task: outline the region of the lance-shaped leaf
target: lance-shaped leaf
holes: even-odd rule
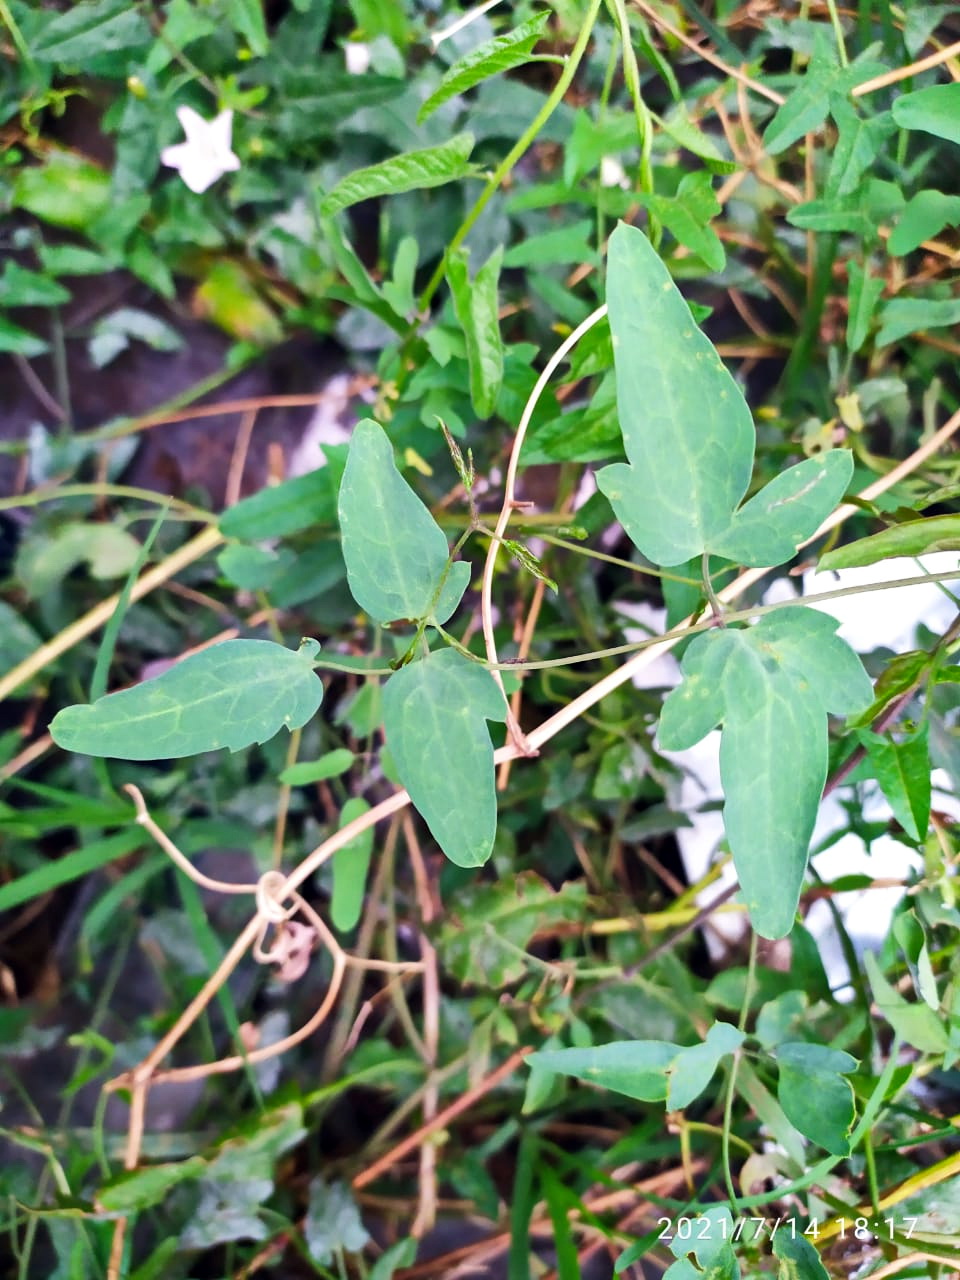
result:
[[[818,28],[815,35],[815,47],[809,63],[797,86],[779,108],[767,126],[763,136],[764,148],[769,155],[779,154],[806,134],[819,129],[837,97],[847,94],[852,87],[884,71],[883,66],[869,59],[874,49],[869,49],[850,65],[840,66],[828,34]]]
[[[491,255],[471,283],[468,270],[468,251],[460,249],[449,256],[447,274],[454,302],[455,313],[465,336],[469,370],[471,400],[478,418],[489,418],[493,412],[499,395],[504,373],[504,350],[499,326],[498,303],[498,279],[504,251],[499,247]]]
[[[373,849],[374,829],[372,825],[334,853],[332,861],[333,887],[330,910],[332,922],[339,932],[348,932],[355,927],[361,916],[369,866]],[[350,797],[341,810],[340,825],[345,826],[369,811],[369,804],[361,797]]]
[[[798,605],[765,616],[752,628],[706,632],[693,640],[682,662],[684,681],[665,700],[659,728],[660,745],[669,750],[686,750],[722,721],[720,765],[725,797],[724,821],[742,891],[755,930],[767,939],[785,936],[792,927],[807,861],[808,848],[827,771],[827,711],[849,715],[869,704],[874,690],[855,652],[835,634],[838,622],[826,615]]]
[[[857,734],[865,749],[874,774],[897,820],[910,838],[918,842],[926,838],[931,802],[931,767],[928,742],[930,726],[924,725],[918,732],[897,742],[888,734],[878,734],[864,728]]]
[[[960,550],[960,515],[944,515],[909,521],[891,526],[872,536],[838,547],[821,557],[817,568],[822,571],[867,566],[889,558],[921,555],[930,552]]]
[[[321,216],[328,217],[364,200],[439,186],[461,178],[468,172],[470,155],[474,144],[474,137],[465,131],[438,146],[399,154],[374,165],[354,171],[335,185],[320,201],[319,210]]]
[[[76,705],[60,710],[49,729],[59,747],[83,754],[129,760],[150,760],[179,758],[226,747],[234,751],[268,740],[282,728],[300,729],[318,710],[324,689],[313,669],[319,646],[314,640],[304,641],[297,653],[267,640],[230,640],[189,656],[160,675],[128,689],[109,694],[88,705]]]
[[[490,672],[451,649],[444,649],[400,669],[388,681],[383,692],[383,715],[388,745],[401,780],[445,855],[458,866],[473,867],[484,864],[492,853],[497,817],[493,749],[486,720],[504,721],[507,706]]]
[[[389,439],[379,425],[370,419],[359,422],[353,433],[339,494],[339,514],[343,551],[351,594],[363,610],[383,624],[398,619],[420,619],[430,614],[442,624],[456,609],[469,581],[470,569],[466,562],[455,562],[446,571],[449,551],[445,536],[428,510],[399,473]]]
[[[505,34],[482,44],[455,62],[443,76],[436,90],[425,100],[418,113],[417,123],[421,124],[440,106],[451,98],[465,92],[489,77],[511,70],[527,62],[550,17],[549,11],[544,11]]]
[[[755,436],[751,415],[738,386],[695,321],[660,258],[641,231],[621,223],[610,238],[606,296],[615,356],[619,418],[629,465],[615,464],[598,472],[598,483],[626,532],[644,555],[659,565],[674,566],[702,553],[709,541],[726,530],[735,509],[747,490],[752,470]]]
[[[849,1153],[848,1137],[855,1117],[853,1088],[844,1076],[857,1068],[858,1061],[845,1052],[814,1043],[793,1042],[780,1044],[776,1054],[779,1067],[778,1100],[791,1123],[804,1135],[834,1155],[842,1156]]]
[[[731,1024],[718,1022],[709,1027],[705,1042],[690,1046],[681,1046],[668,1041],[650,1040],[622,1041],[585,1049],[542,1050],[530,1056],[527,1062],[538,1070],[568,1075],[643,1101],[666,1100],[669,1110],[682,1109],[696,1099],[709,1084],[722,1057],[734,1052],[744,1042],[744,1034]]]
[[[798,463],[776,477],[734,514],[727,529],[709,541],[707,550],[742,565],[753,567],[774,566],[791,558],[803,542],[815,532],[823,520],[835,507],[845,491],[853,472],[853,456],[848,450],[833,450]]]

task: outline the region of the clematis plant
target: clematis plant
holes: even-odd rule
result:
[[[164,149],[161,154],[163,164],[177,169],[186,185],[195,193],[202,193],[215,183],[224,173],[239,170],[240,160],[231,148],[233,110],[224,110],[211,121],[207,121],[189,106],[182,106],[177,109],[177,116],[186,136],[186,141]]]

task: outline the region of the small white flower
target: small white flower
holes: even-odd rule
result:
[[[600,172],[600,180],[601,186],[607,188],[618,187],[626,190],[630,185],[623,167],[619,160],[611,156],[605,156],[601,159]]]
[[[369,67],[371,62],[371,53],[370,46],[365,42],[349,41],[344,45],[346,71],[352,75],[363,75]]]
[[[209,122],[188,106],[180,106],[176,114],[186,136],[184,143],[165,148],[161,154],[162,164],[178,169],[185,184],[194,192],[201,193],[215,183],[224,173],[238,170],[241,162],[231,148],[233,110],[225,110]]]

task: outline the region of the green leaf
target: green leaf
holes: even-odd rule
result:
[[[388,1248],[379,1257],[368,1273],[368,1280],[393,1280],[396,1271],[406,1269],[413,1266],[417,1255],[417,1241],[411,1237],[407,1237]]]
[[[933,237],[946,227],[960,224],[960,196],[948,195],[936,190],[928,189],[919,192],[908,201],[901,214],[899,221],[886,242],[887,252],[893,255],[902,256],[908,254],[920,246],[922,242]]]
[[[845,197],[854,192],[864,174],[871,169],[884,142],[896,129],[896,124],[888,111],[863,118],[846,98],[834,97],[829,111],[838,127],[838,137],[834,147],[825,193],[830,197]]]
[[[629,465],[615,464],[598,472],[597,481],[631,540],[654,564],[676,566],[701,553],[711,538],[725,530],[750,481],[755,440],[752,418],[741,391],[696,323],[665,267],[643,233],[622,223],[610,237],[606,295],[614,346],[619,416]]]
[[[865,952],[864,963],[876,1005],[880,1013],[900,1037],[914,1049],[924,1053],[943,1054],[950,1049],[950,1036],[940,1017],[926,1003],[918,1004],[909,1003],[886,979],[874,952]]]
[[[623,1041],[586,1049],[544,1050],[531,1055],[526,1061],[537,1070],[569,1075],[643,1101],[666,1100],[669,1111],[683,1109],[696,1099],[709,1084],[721,1059],[737,1050],[745,1039],[744,1034],[730,1024],[718,1022],[712,1024],[703,1043],[683,1047],[667,1041],[653,1040]]]
[[[272,585],[278,575],[290,570],[297,562],[297,555],[291,548],[281,547],[275,550],[239,544],[230,544],[217,555],[217,565],[222,575],[241,589],[254,591],[264,589]]]
[[[102,253],[81,246],[71,245],[55,245],[43,244],[38,247],[40,260],[44,268],[50,275],[63,276],[98,274],[105,273],[114,265],[111,259]]]
[[[564,144],[563,185],[572,188],[580,177],[598,168],[605,156],[613,157],[638,144],[637,120],[632,112],[609,110],[602,120],[594,120],[586,110],[578,110]]]
[[[435,91],[424,101],[418,113],[417,123],[422,124],[437,108],[450,99],[465,92],[487,78],[506,72],[528,62],[533,48],[541,36],[551,15],[546,10],[505,34],[484,43],[459,59],[445,73]]]
[[[353,753],[345,748],[338,748],[325,754],[315,761],[298,762],[284,769],[279,776],[279,782],[290,785],[305,785],[342,775],[352,766],[355,758]]]
[[[439,146],[404,153],[355,171],[339,182],[320,200],[319,211],[322,216],[330,216],[364,200],[416,190],[436,187],[463,178],[469,170],[469,157],[474,145],[473,135],[463,132]]]
[[[728,529],[708,541],[709,551],[745,566],[762,567],[777,565],[791,558],[802,542],[812,535],[840,500],[853,474],[853,456],[849,450],[831,450],[792,466],[777,476],[733,515]]]
[[[777,1273],[777,1280],[830,1280],[830,1276],[824,1266],[816,1249],[803,1235],[793,1236],[786,1232],[778,1232],[774,1236],[772,1242],[773,1253],[780,1261]]]
[[[928,1007],[935,1012],[940,1009],[940,998],[936,980],[930,958],[925,932],[916,911],[911,910],[902,913],[894,919],[893,933],[906,958],[917,992]]]
[[[650,193],[639,194],[638,198],[668,229],[678,242],[700,257],[711,271],[722,272],[726,261],[725,251],[721,240],[709,225],[710,220],[721,212],[721,207],[712,188],[712,179],[709,172],[702,170],[684,176],[680,182],[675,196],[667,196]]]
[[[328,1267],[345,1252],[355,1253],[363,1249],[370,1238],[349,1188],[344,1182],[335,1182],[328,1186],[320,1175],[311,1181],[308,1209],[303,1227],[304,1239],[311,1258],[318,1266]]]
[[[924,518],[893,525],[869,537],[835,548],[821,557],[818,566],[819,571],[871,565],[887,558],[906,556],[918,556],[928,552],[960,549],[960,514]]]
[[[282,537],[319,524],[332,523],[336,513],[335,492],[328,469],[324,467],[264,489],[237,503],[220,516],[219,527],[224,536],[250,542],[255,542]]]
[[[892,111],[895,121],[901,128],[922,131],[955,143],[960,143],[960,83],[932,85],[898,97],[893,101]]]
[[[880,312],[881,328],[876,338],[876,347],[883,347],[915,333],[951,326],[960,322],[960,299],[894,298],[887,302]]]
[[[0,314],[0,352],[22,355],[28,359],[45,353],[49,348],[49,344],[35,335],[10,321]]]
[[[825,233],[834,232],[848,232],[863,238],[868,244],[877,240],[879,224],[900,213],[905,203],[901,189],[894,184],[872,177],[849,196],[830,196],[794,206],[787,215],[787,221],[794,227]]]
[[[374,829],[372,825],[334,853],[332,860],[333,888],[330,911],[333,924],[339,932],[349,932],[355,927],[361,917],[368,871],[373,849]],[[341,828],[368,812],[370,805],[361,797],[352,797],[344,804],[340,818]]]
[[[179,1162],[159,1164],[122,1174],[100,1188],[97,1194],[97,1201],[105,1211],[127,1213],[152,1207],[161,1203],[171,1188],[185,1181],[198,1179],[207,1172],[207,1162],[198,1155]]]
[[[806,866],[809,844],[826,775],[827,760],[826,712],[849,714],[868,704],[874,691],[857,655],[835,633],[837,621],[803,606],[791,606],[764,616],[755,626],[741,630],[725,629],[705,633],[693,639],[682,662],[684,681],[665,699],[658,736],[663,749],[685,750],[720,722],[724,722],[719,763],[725,796],[724,822],[740,884],[755,929],[766,938],[784,937],[791,929]]]
[[[485,720],[504,721],[506,712],[504,697],[490,673],[450,648],[403,667],[388,680],[383,693],[383,715],[387,743],[401,780],[445,855],[458,866],[473,867],[486,863],[492,852],[497,820],[493,749]]]
[[[678,1260],[670,1266],[664,1274],[664,1280],[740,1280],[740,1268],[731,1242],[735,1234],[734,1222],[729,1208],[725,1205],[708,1205],[697,1211],[694,1231],[686,1236],[678,1230],[669,1243],[670,1250]],[[692,1265],[689,1259],[691,1254],[696,1258],[698,1266]]]
[[[232,337],[261,346],[275,345],[283,336],[283,328],[272,308],[265,300],[248,270],[238,262],[219,257],[209,268],[194,295],[194,304],[197,311],[203,318],[210,319]]]
[[[770,155],[778,155],[806,134],[817,131],[824,122],[836,96],[844,96],[857,84],[888,69],[870,60],[865,55],[845,67],[840,67],[830,35],[818,25],[815,38],[815,48],[809,64],[799,84],[778,109],[763,134],[764,151]]]
[[[100,319],[94,324],[89,342],[89,350],[91,361],[96,369],[101,369],[128,347],[131,340],[140,341],[154,350],[169,352],[181,349],[184,344],[183,338],[173,326],[152,313],[136,308],[121,307]]]
[[[848,310],[849,318],[846,336],[847,349],[852,353],[859,351],[866,340],[877,303],[884,290],[885,282],[882,278],[871,275],[868,268],[859,262],[852,260],[848,264]]]
[[[523,953],[538,931],[555,924],[581,919],[585,906],[585,888],[582,882],[567,882],[557,891],[533,872],[507,873],[492,883],[470,882],[458,890],[440,921],[435,938],[444,968],[460,983],[485,986],[498,990],[521,980],[529,970],[529,962]]]
[[[406,318],[412,318],[416,310],[415,285],[415,276],[419,251],[418,243],[414,236],[405,236],[400,241],[396,250],[392,279],[383,283],[381,290],[383,296],[397,315]]]
[[[3,272],[0,278],[0,305],[8,307],[27,306],[55,306],[69,301],[71,296],[69,291],[56,281],[44,274],[30,271],[11,260],[5,263]]]
[[[393,447],[382,428],[369,418],[360,422],[353,432],[340,490],[339,513],[344,556],[350,589],[359,606],[378,622],[424,618],[432,611],[439,624],[445,622],[457,607],[469,580],[470,569],[466,561],[451,564],[438,604],[433,603],[446,570],[449,553],[446,538],[428,510],[399,473],[395,463]]]
[[[78,848],[31,870],[0,886],[0,911],[10,910],[66,884],[82,878],[114,861],[125,857],[143,845],[143,833],[137,828],[130,828],[99,840],[83,844]]]
[[[875,777],[892,809],[894,816],[911,839],[920,842],[926,838],[931,802],[931,767],[928,742],[929,726],[925,724],[920,730],[897,743],[890,734],[878,734],[866,729],[859,730],[857,737],[865,748]]]
[[[669,1085],[669,1071],[681,1047],[668,1041],[654,1040],[615,1041],[599,1047],[583,1049],[542,1050],[529,1055],[525,1062],[538,1069],[571,1076],[641,1101],[662,1101],[666,1099]]]
[[[596,229],[593,220],[586,219],[524,238],[510,247],[504,256],[503,263],[507,268],[530,267],[536,268],[555,265],[598,263],[599,258],[591,243]]]
[[[38,598],[49,592],[79,565],[86,564],[92,577],[102,580],[125,575],[135,563],[141,550],[140,543],[125,529],[113,524],[100,524],[72,521],[59,527],[53,535],[34,535],[24,541],[17,556],[16,574],[30,598]]]
[[[659,123],[664,132],[680,146],[705,161],[711,172],[717,174],[729,174],[735,172],[738,167],[736,163],[725,158],[717,147],[716,143],[695,124],[686,113],[686,108],[681,104],[668,116],[660,118]]]
[[[127,0],[85,0],[47,22],[31,46],[31,55],[39,62],[67,63],[76,65],[103,54],[149,44],[151,36],[149,25],[136,7],[129,4]]]
[[[724,1022],[716,1022],[709,1027],[704,1043],[682,1048],[668,1070],[669,1081],[667,1097],[667,1109],[671,1111],[684,1109],[704,1092],[713,1077],[722,1058],[736,1052],[744,1041],[746,1035],[731,1024]]]
[[[55,741],[61,748],[83,754],[130,760],[152,760],[178,758],[227,747],[233,752],[267,740],[284,727],[291,731],[301,727],[318,711],[324,688],[313,670],[317,641],[305,641],[296,653],[272,642],[256,640],[228,640],[186,658],[160,675],[133,687],[106,696],[89,705],[73,705],[58,712],[49,729]]]
[[[82,230],[107,210],[110,202],[111,179],[106,172],[73,152],[53,150],[47,153],[43,165],[21,170],[14,182],[11,200],[13,207],[24,209],[44,221],[72,230]]]
[[[18,610],[4,600],[0,599],[0,669],[9,670],[27,658],[36,650],[40,648],[43,642],[38,634],[25,618],[22,610]]]
[[[778,1099],[788,1119],[804,1135],[832,1154],[840,1156],[849,1154],[849,1135],[855,1119],[853,1087],[843,1077],[858,1067],[858,1061],[844,1052],[813,1043],[793,1042],[781,1044],[775,1053],[779,1068]]]
[[[504,350],[500,331],[498,311],[498,281],[504,251],[499,246],[479,270],[471,283],[468,271],[468,250],[460,249],[448,257],[447,276],[453,297],[455,314],[465,336],[469,369],[471,402],[478,417],[484,420],[492,415],[499,395],[504,373]]]
[[[252,53],[259,57],[265,56],[270,48],[263,10],[262,0],[229,0],[228,15],[230,23],[234,30],[246,40]]]

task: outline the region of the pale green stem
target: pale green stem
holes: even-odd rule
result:
[[[841,66],[845,68],[849,65],[849,61],[845,46],[844,36],[837,7],[836,0],[826,0],[827,7],[834,33],[839,58]]]
[[[418,311],[425,312],[444,276],[449,258],[462,244],[493,195],[535,139],[546,122],[565,97],[586,50],[602,0],[590,0],[585,20],[562,74],[536,117],[490,176],[486,186],[454,235],[441,260],[421,295],[418,304]]]

